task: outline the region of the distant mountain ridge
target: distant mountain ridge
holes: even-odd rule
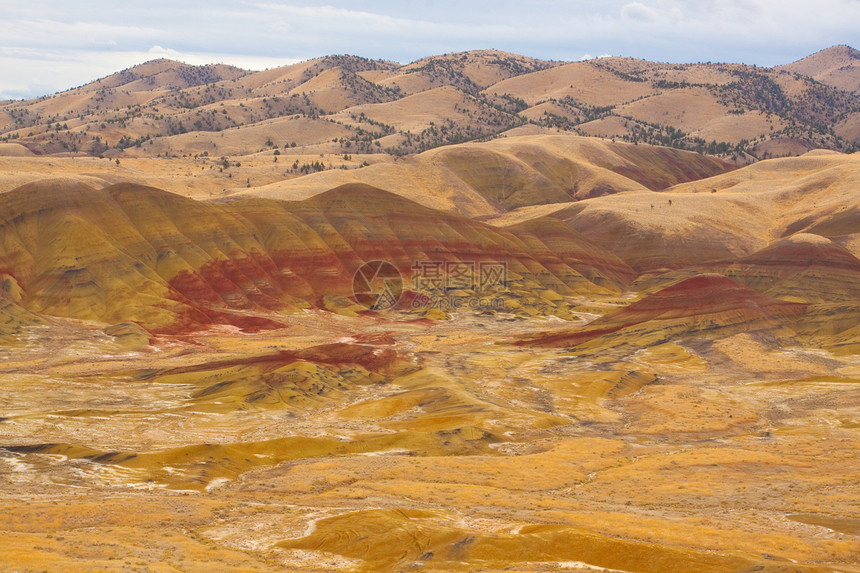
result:
[[[385,154],[402,156],[449,144],[490,139],[514,133],[563,132],[688,149],[743,163],[770,157],[801,154],[816,147],[848,152],[860,147],[860,71],[855,65],[859,52],[847,46],[836,46],[784,67],[766,68],[736,64],[663,64],[628,58],[604,58],[578,62],[546,61],[494,50],[481,50],[428,57],[406,65],[354,56],[329,56],[255,73],[224,64],[195,66],[164,59],[154,60],[52,96],[0,104],[0,142],[19,142],[35,154],[158,156],[194,155],[235,156],[264,153]]]
[[[776,68],[811,77],[821,83],[860,95],[860,51],[846,45],[840,45],[823,50],[793,63]]]

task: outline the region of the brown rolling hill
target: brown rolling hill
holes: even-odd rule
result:
[[[628,58],[607,58],[593,61],[573,63],[500,82],[487,90],[495,94],[506,94],[523,100],[530,107],[522,113],[538,124],[575,130],[589,135],[685,147],[716,153],[760,158],[788,154],[795,155],[816,147],[846,149],[845,144],[853,148],[854,137],[837,144],[824,126],[841,126],[857,109],[856,95],[818,83],[809,78],[777,70],[746,66],[709,64],[679,65],[660,64]],[[806,102],[827,99],[834,107],[810,113],[811,108]],[[798,125],[812,126],[812,131],[800,135]],[[790,140],[796,146],[791,151],[785,147]]]
[[[322,138],[333,144],[327,152],[344,154],[363,153],[401,156],[449,144],[497,137],[518,126],[528,125],[584,135],[663,145],[713,154],[742,163],[775,156],[798,155],[816,147],[847,151],[857,148],[860,127],[854,50],[842,45],[781,68],[760,68],[735,64],[663,64],[628,58],[605,58],[580,62],[549,62],[490,49],[428,57],[406,65],[351,56],[329,56],[256,73],[222,65],[192,66],[168,60],[154,60],[56,95],[0,104],[0,141],[21,143],[34,153],[56,155],[182,156],[199,154],[209,140],[213,145],[205,150],[216,156],[244,156],[277,146],[284,154],[318,153],[321,141],[302,135],[301,123],[283,125],[274,138],[252,136],[259,124],[287,118],[334,121],[342,131]],[[221,136],[247,129],[240,145],[218,146]],[[196,146],[174,137],[195,133]]]
[[[793,63],[776,68],[810,77],[820,82],[845,91],[860,94],[860,51],[846,45],[841,45],[825,49]]]
[[[411,93],[445,85],[453,86],[469,93],[475,94],[503,80],[553,67],[559,63],[531,58],[512,53],[495,50],[474,50],[476,51],[454,53],[423,58],[403,67],[399,75],[388,80],[392,83]],[[421,90],[408,89],[407,86],[418,86],[422,86]]]

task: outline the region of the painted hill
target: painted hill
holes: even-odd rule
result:
[[[583,329],[540,336],[528,341],[529,344],[598,348],[603,344],[617,348],[626,343],[644,347],[677,337],[728,335],[736,333],[761,330],[778,331],[782,319],[798,317],[806,311],[807,305],[787,302],[769,297],[720,275],[706,274],[684,280],[596,320]]]
[[[427,208],[390,193],[359,184],[344,186],[301,202],[290,203],[259,199],[238,199],[226,204],[203,203],[151,188],[125,183],[98,189],[73,180],[50,180],[25,186],[0,196],[0,265],[12,301],[32,313],[111,323],[137,322],[156,333],[192,329],[215,323],[231,324],[250,330],[283,326],[271,313],[315,306],[340,311],[364,310],[351,302],[353,273],[366,261],[382,259],[393,262],[410,285],[414,261],[464,262],[474,265],[489,261],[505,263],[507,296],[529,296],[536,305],[551,306],[551,298],[541,302],[539,290],[565,295],[619,293],[634,275],[627,264],[566,228],[554,231],[555,241],[565,241],[569,253],[563,259],[527,229],[498,229],[464,217]]]
[[[797,233],[787,238],[779,240],[765,248],[728,265],[715,264],[708,267],[758,291],[783,300],[813,303],[833,303],[860,300],[860,260],[846,249],[828,238],[806,233]]]
[[[153,332],[171,332],[222,323],[249,329],[280,327],[279,313],[312,307],[353,314],[364,310],[351,299],[353,273],[364,261],[390,260],[404,277],[412,277],[415,261],[504,262],[510,275],[500,295],[509,311],[570,317],[570,301],[577,296],[612,297],[631,291],[648,294],[696,274],[718,272],[772,297],[813,304],[835,304],[855,301],[860,241],[857,212],[858,156],[827,152],[763,161],[737,170],[718,160],[686,151],[564,135],[506,137],[490,142],[450,146],[356,170],[333,170],[233,193],[215,201],[199,201],[160,190],[111,164],[111,170],[91,171],[91,161],[8,156],[6,163],[56,171],[67,178],[33,182],[0,195],[1,238],[0,267],[14,295],[6,298],[10,329],[28,313],[113,323],[137,322]],[[153,159],[161,170],[175,161]]]
[[[495,225],[506,226],[547,218],[559,220],[621,258],[641,274],[655,274],[707,263],[739,261],[781,239],[803,232],[826,237],[849,251],[854,257],[859,254],[856,182],[860,176],[860,156],[830,153],[813,153],[803,157],[768,160],[706,179],[680,184],[658,193],[643,191],[625,193],[623,197],[603,196],[579,202],[526,207],[509,212],[492,220]]]

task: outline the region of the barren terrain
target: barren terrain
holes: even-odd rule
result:
[[[824,124],[849,125],[857,111],[850,48],[836,47],[780,70],[709,64],[674,66],[620,58],[561,64],[490,51],[431,57],[408,65],[338,56],[256,73],[223,66],[192,67],[157,60],[57,96],[0,106],[7,141],[0,145],[0,565],[3,571],[357,571],[860,572],[860,159],[847,139]],[[781,100],[743,100],[744,89],[778,85]]]

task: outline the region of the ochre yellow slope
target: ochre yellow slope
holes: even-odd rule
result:
[[[301,199],[347,182],[364,182],[404,196],[424,205],[474,216],[494,215],[521,206],[564,202],[593,196],[646,189],[661,189],[680,182],[707,177],[729,169],[729,165],[700,155],[670,149],[615,143],[573,136],[538,135],[506,138],[479,144],[464,144],[432,150],[414,157],[351,171],[329,171],[249,190],[241,194],[283,199]]]
[[[74,180],[46,180],[0,195],[0,212],[5,217],[0,226],[0,267],[22,290],[19,303],[28,310],[49,315],[112,323],[133,321],[155,331],[183,330],[223,322],[249,329],[282,325],[260,313],[328,304],[329,297],[351,297],[353,273],[366,261],[390,260],[408,281],[415,261],[468,262],[505,263],[510,287],[524,292],[538,285],[561,294],[619,292],[632,277],[630,269],[615,257],[564,228],[555,233],[566,242],[570,263],[548,249],[529,229],[502,230],[458,215],[426,208],[396,195],[360,184],[347,185],[301,202],[291,203],[249,198],[237,199],[227,204],[204,203],[148,187],[125,183],[96,189]]]

